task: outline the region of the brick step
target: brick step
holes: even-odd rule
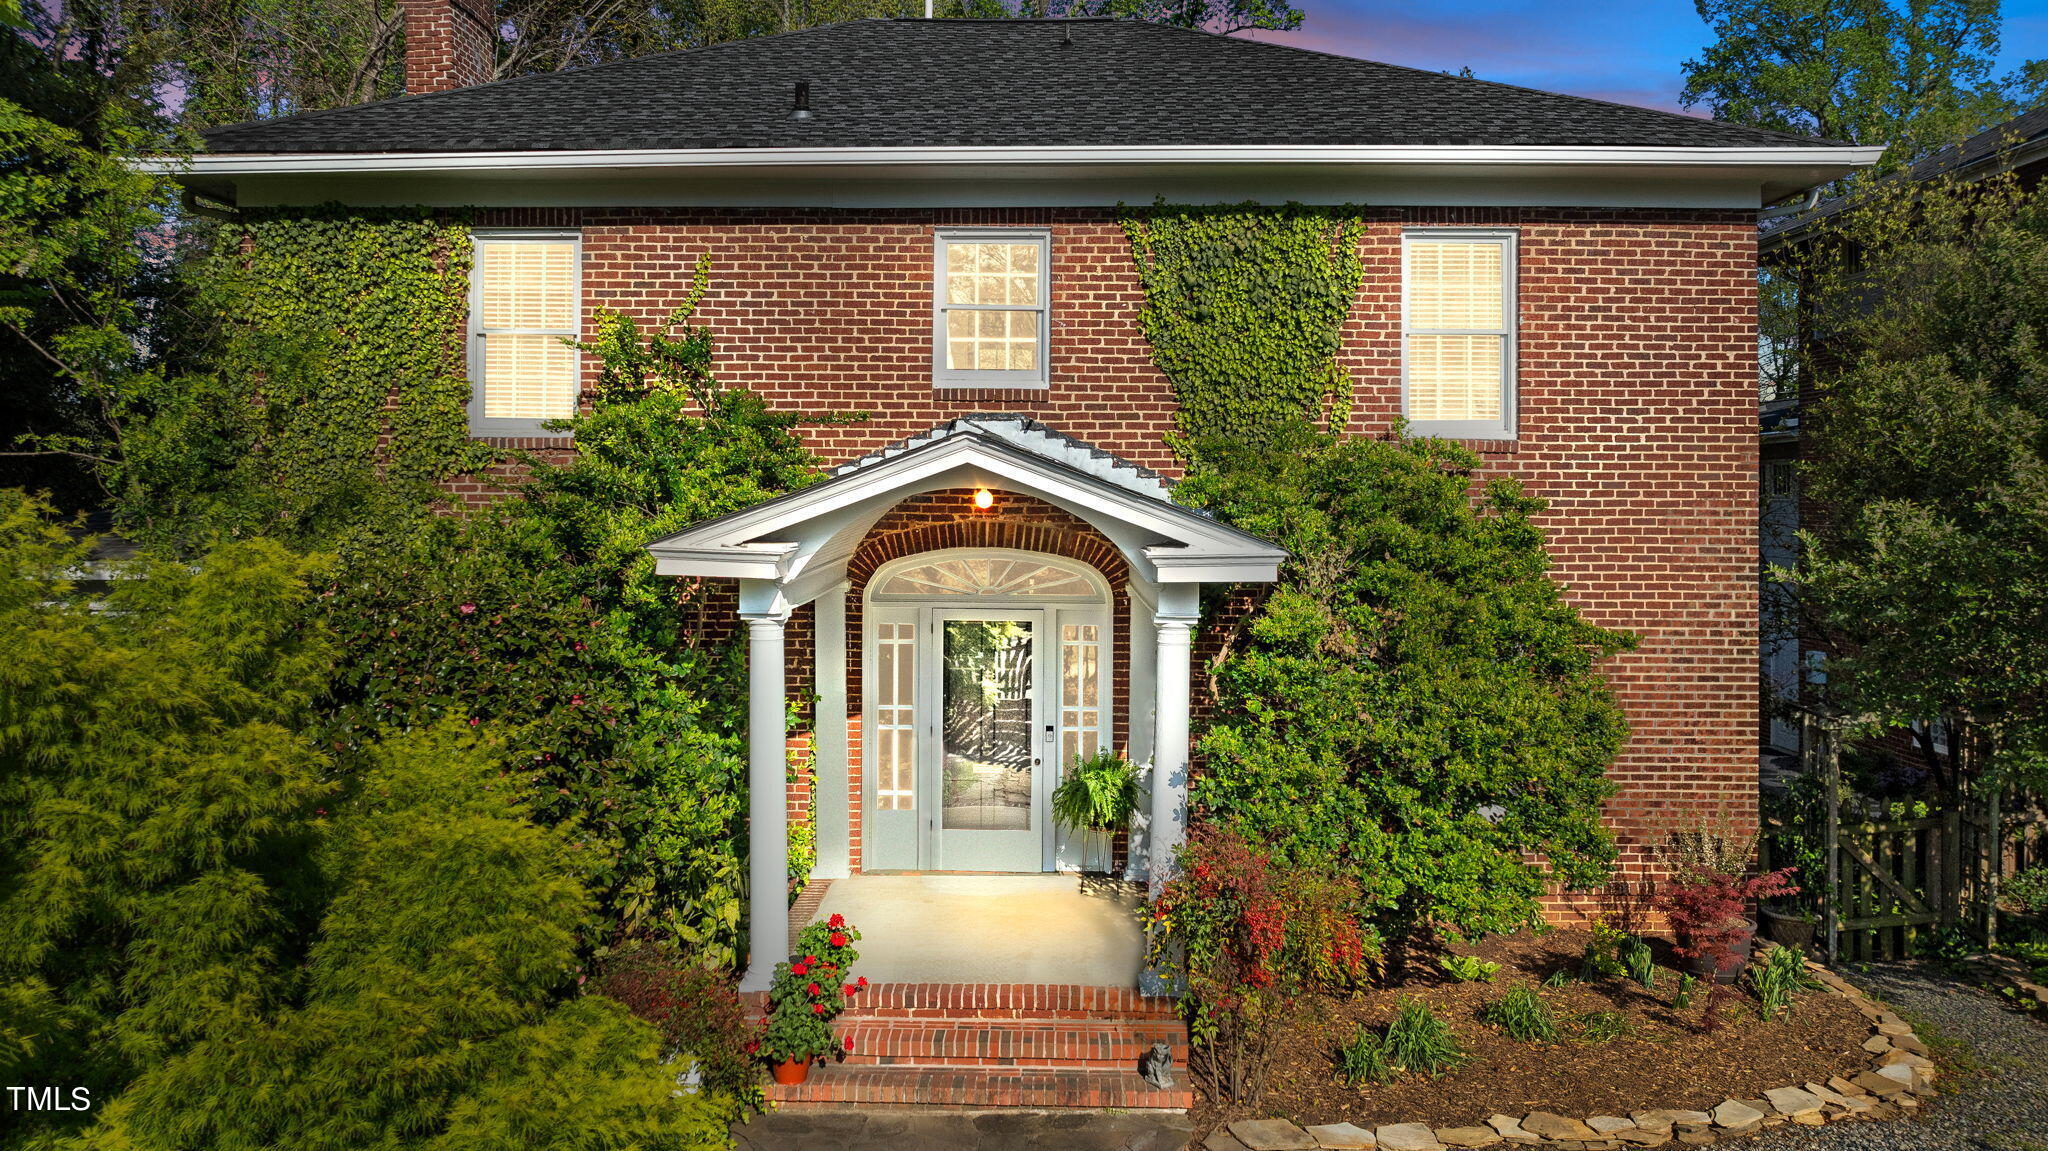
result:
[[[1169,1044],[1177,1067],[1186,1067],[1188,1036],[1179,1020],[944,1020],[848,1017],[841,1021],[837,1034],[854,1042],[854,1052],[844,1060],[849,1065],[948,1067],[1075,1068],[1133,1071],[1140,1057],[1159,1041]]]
[[[1179,1020],[1177,1000],[1142,996],[1131,988],[1066,985],[904,984],[873,984],[855,996],[841,1018],[909,1018],[935,1020]]]
[[[1132,1072],[1092,1069],[1037,1070],[971,1067],[946,1069],[855,1065],[850,1063],[815,1066],[805,1084],[790,1086],[768,1084],[768,1098],[783,1107],[869,1105],[1068,1109],[1122,1108],[1127,1109],[1186,1110],[1194,1103],[1184,1067],[1176,1067],[1176,1089],[1161,1091]]]

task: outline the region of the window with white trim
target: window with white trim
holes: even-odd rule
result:
[[[1515,433],[1515,233],[1430,229],[1403,234],[1403,394],[1405,415],[1417,434],[1480,439],[1512,438]]]
[[[580,240],[575,233],[527,231],[475,232],[470,307],[471,430],[473,434],[500,436],[549,435],[545,422],[571,417],[577,412],[581,381],[581,352],[562,341],[581,335]]]
[[[1047,352],[1049,325],[1050,235],[1041,231],[1007,229],[990,231],[939,231],[935,238],[934,345],[934,383],[938,386],[1045,387],[1048,381]]]

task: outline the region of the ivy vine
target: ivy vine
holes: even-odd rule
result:
[[[380,489],[429,500],[438,480],[488,464],[492,452],[470,440],[463,326],[472,253],[466,215],[423,208],[367,209],[324,204],[318,208],[254,209],[224,227],[210,258],[218,314],[225,318],[219,373],[226,379],[248,381],[263,415],[247,448],[269,491],[264,515],[273,530],[345,513],[350,499]]]
[[[1186,442],[1218,435],[1251,444],[1269,443],[1281,429],[1308,419],[1340,428],[1349,415],[1350,380],[1338,362],[1343,327],[1364,275],[1358,249],[1363,227],[1355,207],[1320,208],[1291,203],[1279,208],[1249,202],[1235,205],[1171,205],[1161,200],[1146,208],[1123,208],[1119,214],[1147,297],[1138,317],[1156,363],[1172,383],[1177,401],[1178,449],[1186,454]]]

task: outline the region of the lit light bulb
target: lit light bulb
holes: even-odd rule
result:
[[[984,487],[976,490],[973,496],[973,504],[977,509],[986,510],[992,507],[994,500],[992,492]]]

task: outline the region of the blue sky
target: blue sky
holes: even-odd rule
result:
[[[1706,29],[1688,0],[1294,0],[1307,15],[1302,28],[1295,33],[1258,33],[1256,37],[1410,66],[1451,71],[1466,65],[1480,78],[1678,111],[1682,61],[1696,54],[1706,41]],[[2006,0],[2001,75],[2026,57],[2048,56],[2048,0]]]

